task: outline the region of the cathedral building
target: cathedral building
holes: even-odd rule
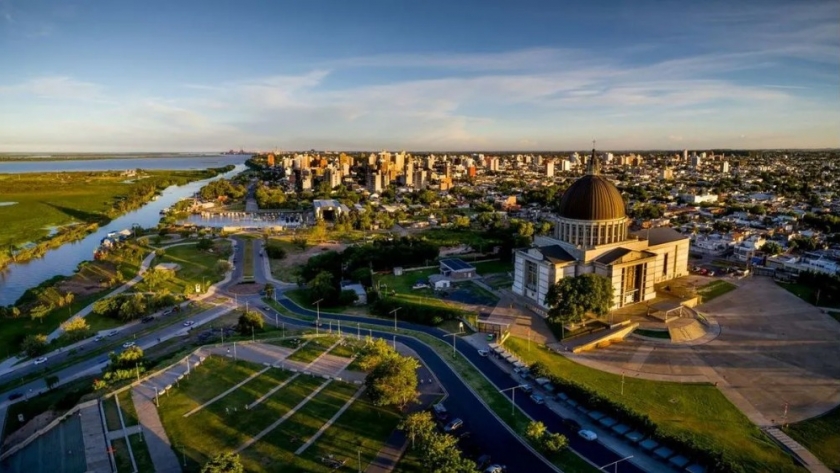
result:
[[[594,148],[587,167],[587,174],[574,182],[562,196],[552,237],[536,237],[531,247],[515,250],[515,271],[512,291],[547,309],[545,298],[549,288],[562,278],[592,273],[607,277],[612,283],[614,290],[613,309],[653,299],[655,295],[654,284],[688,275],[689,239],[671,228],[657,228],[629,234],[624,200],[615,185],[600,174]]]

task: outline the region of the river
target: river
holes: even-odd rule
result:
[[[155,170],[184,170],[223,167],[230,164],[236,165],[243,164],[250,156],[240,155],[191,156],[180,155],[170,156],[129,158],[100,159],[84,160],[48,160],[35,158],[23,161],[0,161],[0,173],[25,173],[48,172],[97,171],[140,169]]]
[[[80,262],[93,259],[93,253],[107,233],[131,228],[134,223],[144,228],[153,227],[159,223],[161,210],[174,204],[182,198],[191,196],[207,183],[222,178],[229,178],[247,169],[242,163],[247,157],[237,156],[239,163],[233,171],[212,178],[194,182],[181,186],[172,186],[164,190],[158,200],[149,202],[140,208],[115,219],[95,232],[82,239],[49,251],[41,258],[20,264],[13,264],[0,271],[0,305],[12,304],[29,288],[36,286],[46,280],[58,275],[72,275]],[[119,169],[134,169],[140,167],[147,169],[162,169],[156,166],[137,166],[135,160],[126,159],[117,161],[135,162]],[[41,164],[71,164],[85,161],[45,162]],[[213,163],[210,167],[217,167],[225,164]],[[62,168],[50,170],[68,170]],[[150,160],[157,162],[160,158]],[[189,169],[181,167],[172,169]]]

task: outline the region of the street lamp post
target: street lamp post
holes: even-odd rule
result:
[[[316,335],[320,334],[319,333],[320,319],[320,312],[319,305],[323,300],[323,298],[314,302],[313,304],[316,305]]]
[[[512,401],[511,408],[511,414],[514,415],[515,413],[515,395],[516,389],[521,388],[524,386],[522,385],[518,385],[510,388],[502,389],[499,392],[511,391],[511,397]]]
[[[610,466],[614,466],[614,472],[617,473],[618,463],[631,459],[635,456],[631,455],[626,457],[625,457],[618,460],[614,462],[599,467],[599,470],[603,471],[607,471],[606,468]]]
[[[401,309],[403,307],[398,307],[390,312],[394,317],[394,329],[396,333],[398,329],[397,326],[397,311]]]

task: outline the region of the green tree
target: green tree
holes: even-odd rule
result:
[[[575,277],[563,278],[550,287],[544,302],[550,307],[548,314],[550,321],[561,323],[579,323],[583,321],[586,314],[591,313],[601,316],[606,315],[613,303],[613,289],[612,282],[606,277],[590,273]]]
[[[39,304],[30,310],[30,316],[33,321],[37,320],[42,323],[47,314],[53,309],[52,305]]]
[[[526,438],[531,441],[535,443],[540,443],[545,435],[547,431],[546,427],[542,422],[538,421],[531,421],[528,425],[526,429]]]
[[[48,389],[48,390],[52,390],[58,383],[60,378],[56,375],[51,375],[44,378],[44,381]]]
[[[36,357],[46,352],[48,344],[47,343],[47,336],[43,334],[29,334],[23,340],[21,346],[22,351],[29,357]]]
[[[249,310],[242,313],[238,319],[237,330],[243,335],[250,335],[254,332],[263,330],[264,325],[264,321],[262,317],[258,312]]]
[[[270,299],[273,299],[275,294],[275,287],[270,283],[266,283],[264,287],[265,296]]]
[[[404,431],[411,442],[413,449],[418,439],[421,443],[435,432],[436,425],[429,411],[421,411],[413,413],[404,418],[398,426],[399,429]]]
[[[209,250],[214,247],[213,246],[213,242],[211,239],[207,238],[201,238],[196,245],[196,248],[201,251],[205,251]]]
[[[455,228],[468,229],[470,226],[470,220],[468,216],[457,216],[453,219],[453,223]]]
[[[134,320],[141,317],[146,314],[147,306],[145,296],[139,293],[136,293],[123,298],[119,308],[119,316],[121,320],[126,321]]]
[[[310,230],[310,236],[314,241],[318,242],[322,242],[326,237],[327,233],[327,229],[326,222],[322,218],[318,218],[313,226]]]
[[[139,363],[143,362],[144,353],[142,349],[136,345],[130,347],[119,353],[112,352],[109,354],[110,362],[110,369],[127,369],[134,368]]]
[[[359,367],[364,371],[370,371],[387,358],[398,355],[397,354],[393,347],[385,340],[380,338],[375,338],[364,346],[359,357],[358,362]]]
[[[85,338],[90,334],[89,326],[85,318],[79,317],[73,317],[63,324],[62,327],[67,338],[72,341],[77,341]]]
[[[546,452],[554,454],[560,451],[568,446],[568,439],[564,435],[557,433],[548,433],[543,436],[541,446]]]
[[[418,382],[416,371],[420,363],[415,359],[410,357],[398,355],[386,358],[375,367],[367,377],[365,381],[369,396],[376,406],[395,406],[404,407],[418,398],[417,386]]]
[[[232,270],[232,265],[228,260],[221,259],[216,262],[215,269],[218,274],[224,274]]]
[[[217,455],[207,462],[201,469],[201,473],[244,473],[244,468],[241,463],[239,455],[231,452],[224,452]]]
[[[332,273],[325,271],[321,271],[311,280],[307,283],[307,287],[309,290],[309,296],[311,301],[323,300],[330,302],[334,301],[337,297],[338,293],[338,288],[334,285]]]
[[[783,250],[780,244],[774,241],[767,241],[761,248],[762,251],[768,255],[772,256],[775,255],[780,254]]]
[[[143,276],[144,281],[150,290],[154,291],[161,285],[167,281],[171,280],[173,275],[171,271],[153,268],[145,272]]]

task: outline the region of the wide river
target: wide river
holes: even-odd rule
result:
[[[204,169],[214,167],[221,167],[231,164],[236,165],[244,163],[250,156],[240,155],[220,155],[198,156],[174,155],[169,156],[126,158],[79,160],[50,160],[34,158],[24,161],[0,161],[0,173],[20,173],[78,171],[97,171],[138,169],[157,170],[177,170]]]
[[[72,243],[67,243],[56,249],[48,251],[43,258],[32,260],[26,263],[11,265],[0,271],[0,305],[12,304],[29,288],[57,275],[72,275],[80,262],[93,259],[93,253],[107,233],[131,228],[134,223],[144,228],[154,227],[159,223],[161,210],[174,204],[182,198],[191,196],[207,183],[224,177],[229,178],[246,169],[244,163],[248,156],[223,156],[224,161],[216,158],[208,164],[203,158],[179,158],[183,163],[179,166],[170,160],[169,167],[160,167],[155,164],[169,158],[142,159],[136,160],[129,159],[84,161],[69,161],[34,163],[44,166],[37,171],[60,171],[79,170],[78,163],[91,164],[89,168],[80,168],[86,170],[107,170],[99,164],[109,160],[120,163],[120,167],[109,169],[184,169],[216,167],[234,163],[237,168],[228,173],[209,179],[193,182],[183,186],[172,186],[164,190],[158,200],[147,203],[143,207],[119,217],[83,239]],[[20,163],[0,163],[0,171],[4,172],[4,164],[21,164]],[[74,169],[68,169],[64,165],[72,165]],[[193,161],[202,163],[194,166]],[[137,162],[144,162],[142,166]]]

